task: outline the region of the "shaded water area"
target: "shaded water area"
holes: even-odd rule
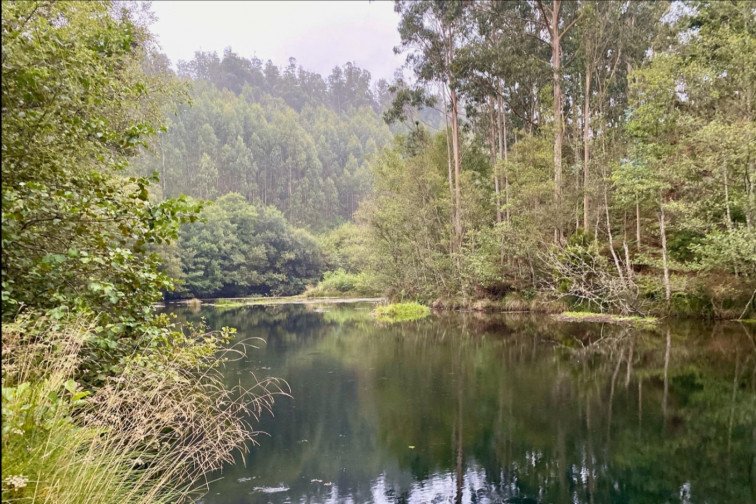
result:
[[[736,323],[705,324],[699,321],[676,321],[648,330],[591,323],[557,323],[547,316],[441,314],[419,321],[388,325],[375,322],[370,315],[373,304],[228,307],[167,308],[186,321],[204,317],[211,328],[236,327],[240,338],[260,337],[267,343],[225,369],[228,384],[251,383],[251,374],[286,378],[294,396],[276,400],[275,417],[265,416],[258,428],[268,433],[241,463],[226,468],[210,486],[203,504],[366,502],[439,503],[756,503],[756,326]]]

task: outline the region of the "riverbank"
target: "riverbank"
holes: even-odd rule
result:
[[[587,312],[564,298],[554,298],[542,292],[519,292],[511,291],[501,298],[481,297],[440,297],[429,303],[424,303],[435,311],[463,311],[493,313],[529,313],[561,316],[566,313],[580,313],[583,321],[593,322],[620,323],[626,322],[627,316],[620,314]],[[677,297],[668,305],[659,301],[648,301],[642,316],[635,319],[646,319],[650,317],[676,317],[715,320],[753,320],[756,314],[752,299],[748,308],[731,300],[712,300],[694,299],[690,297]],[[207,305],[225,308],[258,305],[311,304],[329,304],[363,302],[374,303],[387,303],[393,300],[387,297],[350,295],[332,296],[312,296],[312,290],[296,296],[216,298],[176,300],[155,304],[159,307],[174,305],[196,306]],[[566,318],[562,321],[575,321]],[[711,306],[719,306],[716,310]]]
[[[685,318],[707,320],[747,320],[756,318],[756,304],[753,297],[743,295],[717,298],[704,296],[700,293],[680,293],[667,303],[662,299],[649,299],[642,302],[641,316]],[[440,311],[450,310],[455,311],[530,313],[556,315],[567,312],[584,313],[591,307],[583,306],[566,298],[554,298],[543,292],[517,292],[513,291],[500,298],[482,297],[457,297],[451,298],[439,297],[430,304],[432,309]],[[617,313],[606,313],[600,315],[622,317]]]
[[[266,297],[238,298],[220,298],[200,299],[196,298],[185,300],[171,301],[167,303],[162,303],[157,306],[163,307],[173,305],[199,306],[203,305],[230,308],[245,306],[262,306],[296,304],[333,304],[363,302],[369,302],[376,303],[387,302],[386,298],[380,297],[306,297],[302,295],[296,296]]]

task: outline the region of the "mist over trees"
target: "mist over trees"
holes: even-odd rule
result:
[[[349,220],[373,185],[369,162],[372,156],[391,141],[393,135],[379,113],[392,99],[388,84],[382,79],[373,85],[369,72],[350,63],[335,68],[327,78],[297,67],[293,57],[286,68],[279,68],[269,61],[265,64],[257,58],[246,59],[227,49],[221,59],[217,54],[197,52],[193,60],[178,62],[178,75],[189,82],[191,103],[180,107],[153,150],[134,164],[140,173],[159,172],[165,197],[181,194],[211,200],[231,192],[240,193],[251,205],[274,206],[294,225],[316,230],[324,230]]]

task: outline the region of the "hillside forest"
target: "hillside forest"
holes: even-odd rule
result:
[[[372,83],[370,73],[348,62],[326,77],[298,68],[293,57],[285,68],[233,53],[196,53],[194,60],[178,62],[175,76],[163,61],[162,72],[188,86],[191,101],[179,106],[145,152],[132,160],[130,169],[140,175],[159,174],[155,197],[187,196],[219,204],[205,208],[202,221],[183,228],[177,246],[162,252],[165,266],[181,284],[170,296],[199,296],[297,294],[326,277],[326,284],[312,293],[369,292],[433,302],[440,306],[529,307],[572,307],[630,313],[660,312],[724,318],[752,310],[756,261],[754,127],[754,12],[748,2],[534,2],[396,2],[407,75]],[[273,225],[280,240],[268,239]]]

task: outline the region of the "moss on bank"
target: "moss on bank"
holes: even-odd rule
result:
[[[395,322],[408,321],[420,319],[427,317],[430,313],[430,308],[415,302],[408,303],[400,303],[377,307],[374,313],[377,319],[384,322]]]

